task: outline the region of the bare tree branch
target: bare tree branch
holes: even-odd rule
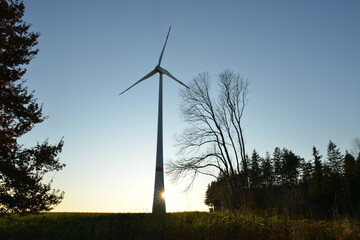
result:
[[[229,186],[232,192],[233,202],[237,204],[237,191],[239,184],[239,175],[246,160],[245,144],[241,120],[247,101],[248,88],[249,82],[238,75],[229,70],[224,70],[218,77],[218,84],[220,90],[217,98],[212,97],[210,89],[210,77],[208,73],[201,73],[194,79],[190,85],[190,89],[182,90],[181,95],[183,102],[181,106],[181,111],[184,119],[189,125],[177,139],[178,153],[179,159],[167,163],[167,172],[175,182],[181,179],[185,178],[189,179],[189,183],[188,188],[190,188],[198,174],[210,176],[217,178],[220,176],[228,181]]]
[[[356,157],[360,156],[360,137],[359,139],[358,137],[354,139],[353,142],[353,149],[351,151],[352,155],[356,158]]]

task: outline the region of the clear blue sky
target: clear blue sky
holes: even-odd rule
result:
[[[310,159],[313,144],[326,156],[326,145],[331,138],[343,151],[351,148],[352,140],[360,135],[360,1],[158,1],[69,1],[26,1],[26,21],[32,24],[32,30],[41,32],[39,43],[40,54],[30,63],[26,76],[29,89],[34,90],[39,102],[44,103],[44,113],[50,117],[21,139],[27,147],[47,139],[54,144],[64,137],[65,145],[60,158],[68,166],[54,177],[54,187],[65,190],[65,200],[54,210],[59,211],[145,212],[151,210],[154,179],[157,113],[158,76],[151,78],[122,96],[117,95],[151,70],[157,63],[169,25],[173,27],[161,65],[186,84],[200,72],[208,71],[212,76],[215,84],[216,75],[227,68],[239,73],[251,81],[249,99],[243,123],[249,154],[255,147],[262,156],[267,151],[273,152],[275,146],[288,148],[306,159]],[[181,86],[166,78],[164,84],[164,160],[175,159],[177,150],[174,139],[186,127],[179,112],[180,99],[178,94]],[[211,178],[199,178],[192,191],[185,193],[181,192],[184,182],[177,185],[165,184],[171,195],[167,203],[169,211],[207,210],[203,203],[206,187]]]

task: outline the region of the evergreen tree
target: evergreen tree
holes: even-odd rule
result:
[[[342,174],[343,172],[343,156],[340,151],[336,144],[330,140],[327,149],[327,163],[330,170],[333,174]]]
[[[300,164],[302,160],[303,159],[296,155],[291,151],[283,148],[282,153],[282,160],[281,165],[282,171],[282,176],[283,184],[284,184],[288,186],[296,186],[299,178],[300,168]]]
[[[229,185],[225,178],[224,178],[220,176],[219,177],[216,181],[212,181],[208,186],[205,194],[205,198],[204,203],[208,206],[212,208],[216,211],[219,210],[230,209],[231,207],[230,203],[231,199],[229,195],[230,193]]]
[[[307,162],[303,160],[305,159],[301,159],[301,165],[302,179],[302,183],[306,186],[310,180],[313,170],[313,166],[311,162]]]
[[[250,184],[251,188],[255,189],[260,187],[261,173],[260,169],[260,165],[262,161],[261,157],[259,155],[255,149],[254,148],[251,159],[250,179]]]
[[[265,187],[270,187],[273,185],[274,181],[274,177],[273,168],[270,155],[269,152],[266,152],[266,155],[264,161],[263,161],[261,166],[262,180],[262,185]]]
[[[321,161],[322,155],[319,155],[319,153],[315,146],[313,146],[313,154],[312,154],[314,158],[314,168],[313,177],[317,183],[320,183],[323,175],[322,163]]]
[[[323,171],[322,160],[321,162],[322,155],[318,154],[320,153],[314,145],[312,151],[314,167],[307,191],[307,196],[309,203],[309,207],[312,215],[318,216],[322,216],[325,212],[324,208],[328,207],[329,206],[324,204],[328,201],[323,199],[327,197],[328,196],[324,195],[324,191],[327,186],[324,186],[324,175]]]
[[[344,181],[343,177],[344,173],[344,166],[343,162],[344,162],[343,156],[340,151],[336,144],[330,140],[327,149],[327,160],[326,164],[324,168],[323,187],[324,187],[322,196],[322,200],[323,206],[326,206],[327,211],[331,214],[336,214],[340,215],[340,214],[344,213],[344,195],[346,195],[344,185]]]
[[[276,185],[280,185],[282,182],[282,175],[281,158],[281,152],[280,148],[276,147],[274,150],[273,155],[273,159],[274,169],[274,180]]]
[[[351,179],[355,177],[357,173],[357,164],[355,158],[350,154],[346,151],[344,158],[344,175],[346,179]]]
[[[30,24],[25,23],[22,19],[25,10],[25,6],[21,1],[13,0],[0,0],[0,213],[9,213],[13,212],[24,213],[31,213],[50,210],[63,199],[63,193],[57,190],[51,189],[51,181],[47,184],[42,182],[44,175],[49,172],[61,170],[64,166],[56,157],[62,151],[63,141],[53,146],[49,145],[47,141],[34,147],[27,149],[18,144],[18,138],[32,129],[36,123],[41,123],[45,118],[42,113],[42,108],[36,101],[34,97],[34,91],[29,93],[27,87],[24,86],[25,82],[22,78],[26,71],[25,66],[38,54],[38,49],[34,48],[37,44],[39,33],[29,32]]]
[[[357,163],[354,157],[346,151],[344,158],[344,181],[345,193],[343,197],[343,201],[344,207],[345,210],[348,215],[355,215],[356,212],[360,210],[356,209],[358,208],[360,201],[360,177],[358,174],[358,168]]]

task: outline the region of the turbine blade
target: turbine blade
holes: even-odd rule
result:
[[[136,82],[128,88],[119,94],[120,95],[121,95],[133,87],[137,84],[143,81],[148,78],[149,78],[158,72],[154,69],[155,70],[153,70],[146,75],[142,78]]]
[[[167,69],[160,68],[160,72],[166,75],[174,80],[180,84],[184,86],[189,89],[190,89],[187,85],[182,82],[174,77],[171,73],[166,70]]]
[[[171,28],[171,27],[170,25],[168,32],[165,43],[164,44],[160,57],[159,56],[158,66],[160,66],[162,59],[163,55],[167,42]]]

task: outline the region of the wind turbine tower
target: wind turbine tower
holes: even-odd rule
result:
[[[158,114],[157,139],[156,163],[155,170],[155,178],[154,191],[153,204],[152,213],[166,213],[166,208],[165,199],[163,195],[165,191],[164,182],[163,159],[163,93],[163,75],[166,75],[180,84],[187,88],[190,88],[182,82],[177,79],[169,72],[165,69],[160,66],[171,28],[170,25],[167,35],[163,48],[160,55],[158,63],[153,70],[132,85],[128,88],[119,94],[120,95],[124,93],[139,83],[149,78],[159,72],[159,91]]]

